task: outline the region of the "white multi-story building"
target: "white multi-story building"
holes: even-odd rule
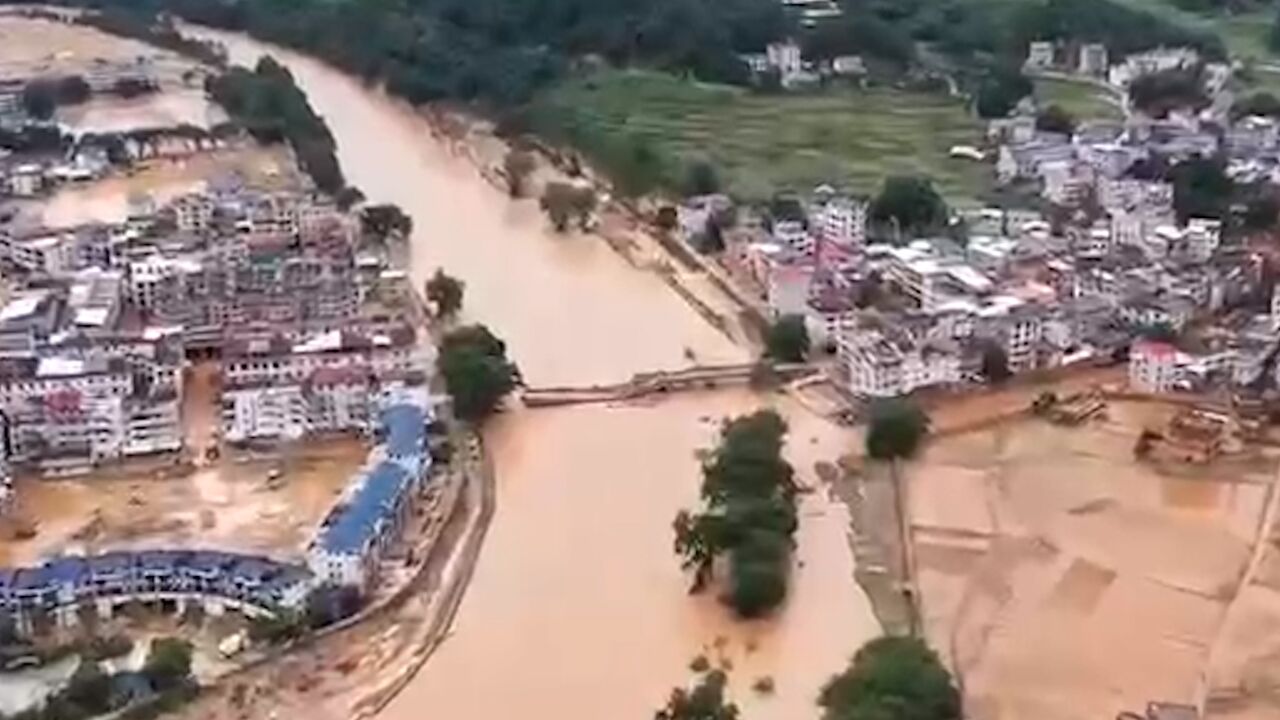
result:
[[[855,328],[842,333],[837,344],[838,356],[850,392],[859,397],[880,398],[900,396],[920,388],[958,383],[961,379],[959,354],[953,348],[937,344],[920,344],[902,334],[872,329]]]
[[[1029,45],[1028,50],[1028,54],[1024,64],[1027,69],[1034,70],[1041,70],[1051,68],[1055,63],[1055,49],[1053,41],[1032,41]]]
[[[867,204],[850,198],[835,198],[824,204],[816,215],[820,230],[824,239],[846,247],[856,248],[864,245],[867,216]]]
[[[1129,355],[1129,387],[1145,392],[1161,393],[1174,389],[1177,379],[1180,354],[1176,348],[1168,343],[1144,340],[1132,344]]]

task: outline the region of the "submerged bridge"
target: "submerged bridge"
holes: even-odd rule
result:
[[[695,366],[679,370],[638,373],[629,380],[621,383],[587,386],[527,387],[520,393],[526,407],[544,407],[562,405],[614,402],[637,399],[653,394],[714,388],[727,384],[744,384],[750,382],[760,363],[741,363],[735,364]],[[772,371],[773,376],[782,380],[791,380],[818,372],[817,366],[802,363],[764,365]]]

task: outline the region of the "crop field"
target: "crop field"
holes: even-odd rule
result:
[[[958,144],[979,144],[983,130],[958,99],[936,94],[881,88],[843,88],[805,94],[765,95],[728,87],[701,84],[665,75],[636,71],[604,71],[566,81],[534,103],[534,126],[594,153],[628,139],[641,139],[658,153],[666,180],[676,185],[686,164],[700,159],[711,160],[720,170],[728,191],[755,200],[785,189],[806,190],[819,183],[830,183],[856,193],[872,194],[886,175],[919,174],[931,177],[950,202],[971,204],[991,186],[991,168],[986,164],[948,157],[949,148]]]

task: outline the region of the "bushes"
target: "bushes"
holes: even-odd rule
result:
[[[785,600],[794,532],[797,526],[792,467],[780,456],[787,425],[773,411],[761,411],[729,421],[722,430],[720,445],[703,468],[702,496],[706,507],[701,513],[680,512],[674,521],[675,547],[685,569],[695,571],[694,590],[700,589],[710,577],[715,559],[723,554],[728,556],[728,589],[725,599],[743,617],[754,617],[767,613]]]
[[[234,121],[263,143],[289,142],[302,167],[322,191],[336,196],[346,185],[336,157],[336,144],[325,122],[314,111],[288,70],[269,57],[261,59],[253,71],[235,68],[208,80],[206,89],[215,101],[224,108]]]

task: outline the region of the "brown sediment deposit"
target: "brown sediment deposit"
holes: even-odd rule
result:
[[[57,119],[76,133],[116,133],[187,125],[208,129],[228,120],[220,107],[210,101],[201,87],[178,89],[169,89],[129,99],[109,96],[100,96],[78,105],[59,108]]]
[[[255,458],[225,454],[219,462],[189,471],[180,471],[171,460],[106,468],[82,478],[49,480],[28,476],[17,477],[15,506],[0,523],[0,565],[33,564],[58,552],[96,552],[119,548],[174,547],[212,548],[263,553],[284,559],[300,559],[305,543],[340,491],[365,461],[368,448],[358,440],[337,440],[286,447],[271,455]],[[36,529],[35,536],[22,539],[17,531],[26,524]],[[280,470],[278,479],[267,481],[273,470]]]
[[[1103,418],[1070,429],[1037,419],[1021,419],[936,440],[905,472],[912,539],[926,635],[963,679],[970,714],[979,720],[1030,717],[1072,720],[1115,716],[1121,710],[1141,710],[1149,700],[1195,703],[1200,698],[1214,643],[1249,560],[1277,467],[1275,451],[1253,448],[1195,467],[1134,460],[1132,448],[1141,429],[1168,421],[1178,407],[1111,401]]]
[[[54,228],[66,227],[95,222],[122,222],[127,218],[130,197],[146,195],[158,206],[183,194],[204,189],[209,179],[221,175],[237,175],[262,186],[295,186],[297,175],[291,155],[283,146],[267,147],[247,145],[191,155],[186,157],[146,161],[126,174],[112,176],[89,183],[65,186],[56,192],[41,205],[41,224]]]

